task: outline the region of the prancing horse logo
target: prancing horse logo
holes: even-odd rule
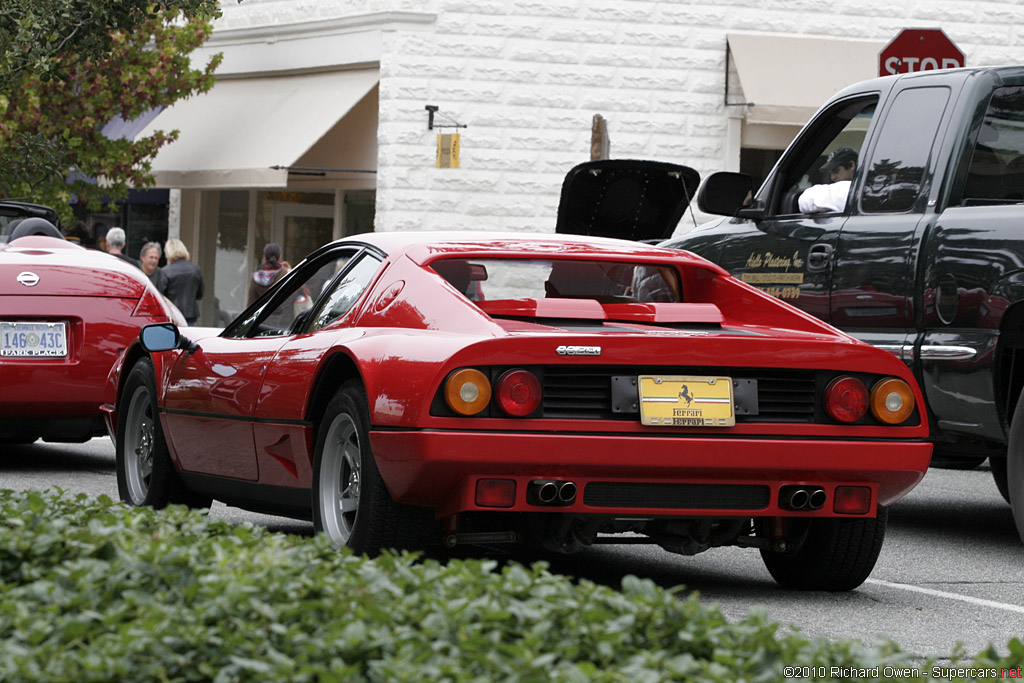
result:
[[[679,394],[679,398],[685,400],[687,408],[691,404],[693,400],[693,396],[689,392],[688,385],[683,384],[681,392],[680,390]]]

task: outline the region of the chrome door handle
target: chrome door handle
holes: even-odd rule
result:
[[[829,264],[833,249],[831,245],[825,244],[816,244],[811,246],[808,252],[807,263],[808,270],[813,271],[817,271],[824,270]]]

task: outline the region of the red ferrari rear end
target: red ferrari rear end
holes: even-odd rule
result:
[[[106,433],[100,410],[105,379],[116,358],[146,323],[174,321],[171,305],[159,294],[142,271],[110,255],[55,238],[31,236],[0,245],[0,443],[30,442],[40,438],[50,441],[83,441]]]

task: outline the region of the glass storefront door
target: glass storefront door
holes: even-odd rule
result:
[[[334,224],[334,206],[311,204],[276,204],[273,210],[273,221],[272,232],[273,240],[282,246],[284,258],[294,266],[311,252],[333,240]]]

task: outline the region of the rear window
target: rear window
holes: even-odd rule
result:
[[[975,205],[1018,203],[1024,200],[1024,86],[1008,86],[997,89],[991,99],[978,135],[975,147],[971,156],[962,192],[962,204]]]
[[[475,301],[532,298],[594,299],[602,303],[646,303],[682,301],[682,293],[677,270],[672,266],[614,261],[579,260],[471,259],[448,259],[432,262],[431,267],[468,298]]]

